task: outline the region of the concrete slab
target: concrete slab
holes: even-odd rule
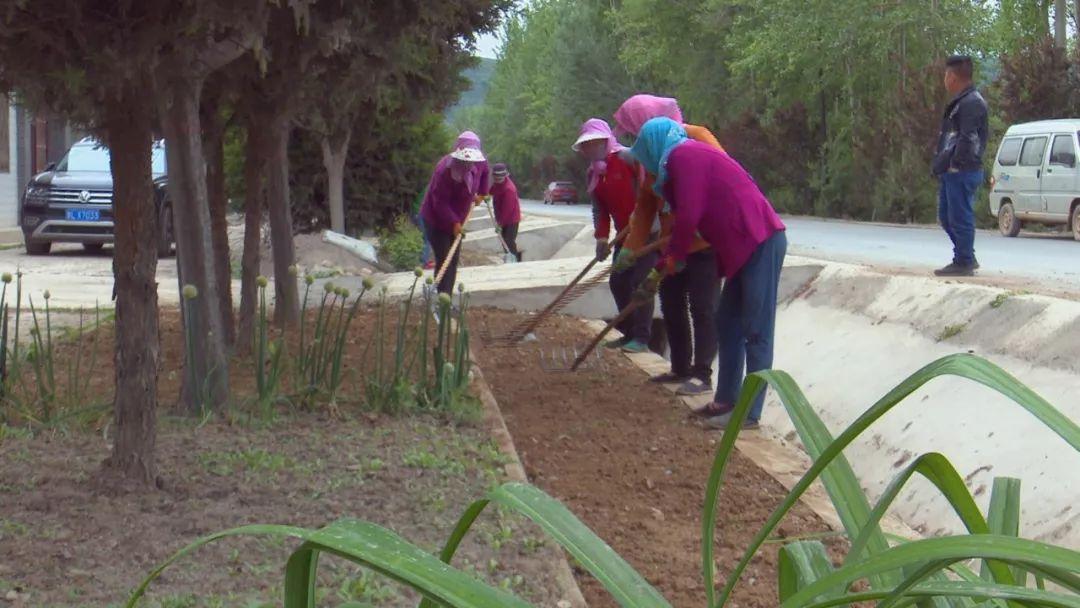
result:
[[[539,218],[524,221],[520,224],[517,239],[517,247],[524,252],[526,260],[548,260],[569,241],[580,232],[582,227],[581,223]],[[493,228],[467,233],[464,244],[468,249],[485,253],[502,253],[502,245]]]

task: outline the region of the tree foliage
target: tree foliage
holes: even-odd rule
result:
[[[688,122],[707,125],[753,174],[776,205],[787,212],[890,221],[934,221],[937,190],[928,168],[947,95],[942,85],[943,59],[953,53],[968,53],[977,57],[979,84],[987,85],[1011,64],[1013,83],[986,93],[993,105],[995,126],[1021,115],[1007,108],[1018,104],[1031,109],[1024,117],[1068,114],[1068,106],[1044,100],[1050,88],[1075,88],[1071,79],[1057,80],[1061,87],[1031,75],[1064,69],[1048,53],[1034,51],[1049,34],[1052,0],[937,0],[866,2],[859,0],[624,0],[620,2],[549,0],[531,3],[504,26],[505,43],[485,106],[457,117],[458,125],[473,124],[484,138],[489,154],[514,166],[518,175],[531,177],[534,190],[555,170],[561,178],[580,177],[582,165],[569,149],[579,123],[592,116],[607,118],[630,93],[645,92],[677,97]]]

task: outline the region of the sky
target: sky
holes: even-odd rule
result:
[[[492,33],[490,34],[484,34],[477,39],[476,48],[476,55],[482,57],[494,59],[502,43],[497,34]]]

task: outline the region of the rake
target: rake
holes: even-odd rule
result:
[[[510,250],[501,232],[501,228],[497,223],[491,204],[488,198],[485,202],[485,207],[486,207],[494,229],[501,245],[504,251],[504,263],[513,263],[517,262],[517,256],[512,252]]]
[[[555,348],[546,351],[542,348],[538,351],[540,367],[546,373],[567,373],[583,369],[597,370],[602,372],[607,371],[607,366],[601,351],[595,349],[591,355],[587,353],[576,366],[571,366],[582,354],[575,347],[571,349]]]
[[[502,336],[492,337],[487,340],[492,346],[510,346],[520,341],[533,332],[546,320],[563,309],[593,288],[606,280],[612,272],[612,266],[607,266],[598,273],[584,281],[582,280],[593,268],[598,261],[594,258],[586,266],[546,307],[536,314],[523,321]],[[659,250],[667,244],[669,238],[663,238],[644,247],[635,255],[646,255]],[[612,246],[622,241],[628,232],[628,226],[618,233],[611,245]]]
[[[617,317],[607,324],[603,330],[591,340],[584,350],[577,354],[572,363],[566,370],[546,370],[549,371],[566,371],[573,372],[578,370],[589,358],[603,339],[617,326],[621,324],[626,320],[639,308],[649,302],[649,300],[635,298],[619,313]],[[661,273],[660,280],[666,276],[666,272]]]

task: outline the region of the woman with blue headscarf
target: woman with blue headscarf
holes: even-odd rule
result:
[[[716,313],[719,353],[717,388],[714,401],[697,412],[711,428],[726,428],[746,374],[772,368],[778,283],[787,245],[784,225],[751,176],[733,158],[713,146],[688,139],[684,126],[668,118],[654,118],[644,124],[630,152],[646,170],[656,177],[654,188],[670,207],[675,217],[670,239],[657,269],[642,287],[646,295],[656,290],[662,273],[674,273],[686,259],[697,234],[709,243],[715,254],[719,274],[726,279]],[[751,429],[758,425],[764,402],[763,392],[756,398],[745,425]]]

